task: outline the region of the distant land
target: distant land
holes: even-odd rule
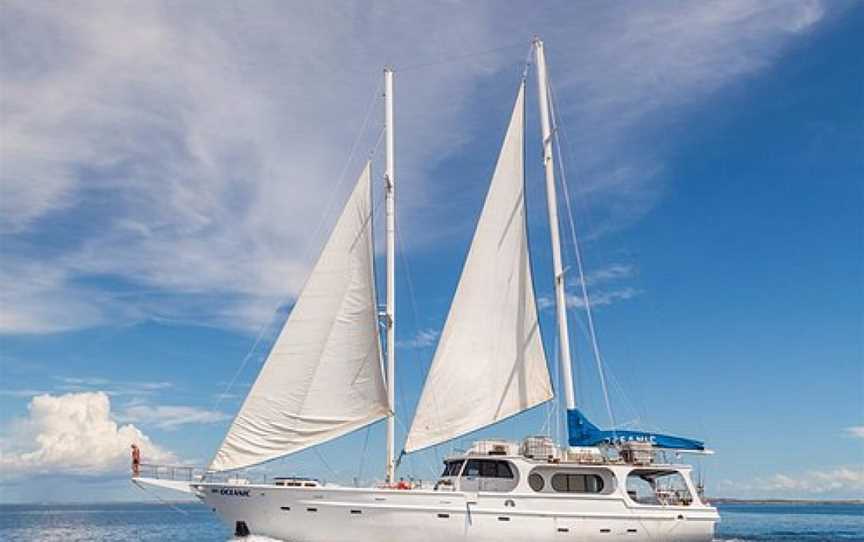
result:
[[[771,504],[794,505],[864,505],[864,498],[860,499],[765,499],[748,499],[726,498],[708,498],[712,504]]]

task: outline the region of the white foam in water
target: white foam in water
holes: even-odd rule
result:
[[[232,538],[227,542],[286,542],[282,540],[261,535],[250,535],[245,537],[239,538]]]

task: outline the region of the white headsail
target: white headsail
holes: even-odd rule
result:
[[[250,392],[209,468],[218,471],[231,470],[258,464],[330,440],[383,418],[389,413],[386,389],[382,373],[376,297],[373,267],[372,217],[370,171],[367,164]]]
[[[525,213],[523,156],[524,82],[519,91],[509,126],[457,290],[429,372],[405,447],[406,452],[416,451],[460,436],[531,408],[552,398],[553,394],[540,332],[530,264]]]

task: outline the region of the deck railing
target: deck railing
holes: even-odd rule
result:
[[[166,465],[141,463],[137,471],[132,473],[133,478],[150,478],[164,480],[191,482],[209,482],[239,484],[255,484],[268,483],[270,477],[266,473],[238,471],[234,472],[219,472],[209,471],[204,468],[184,465]]]

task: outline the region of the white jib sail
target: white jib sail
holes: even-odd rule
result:
[[[385,417],[389,412],[386,390],[381,367],[381,350],[373,267],[372,217],[370,170],[367,164],[253,386],[210,466],[215,471],[231,470],[258,464],[333,439]]]
[[[533,407],[552,398],[553,394],[540,333],[530,265],[524,199],[523,145],[524,83],[520,89],[488,193],[462,273],[405,446],[406,452],[416,451],[454,438],[489,425]]]

